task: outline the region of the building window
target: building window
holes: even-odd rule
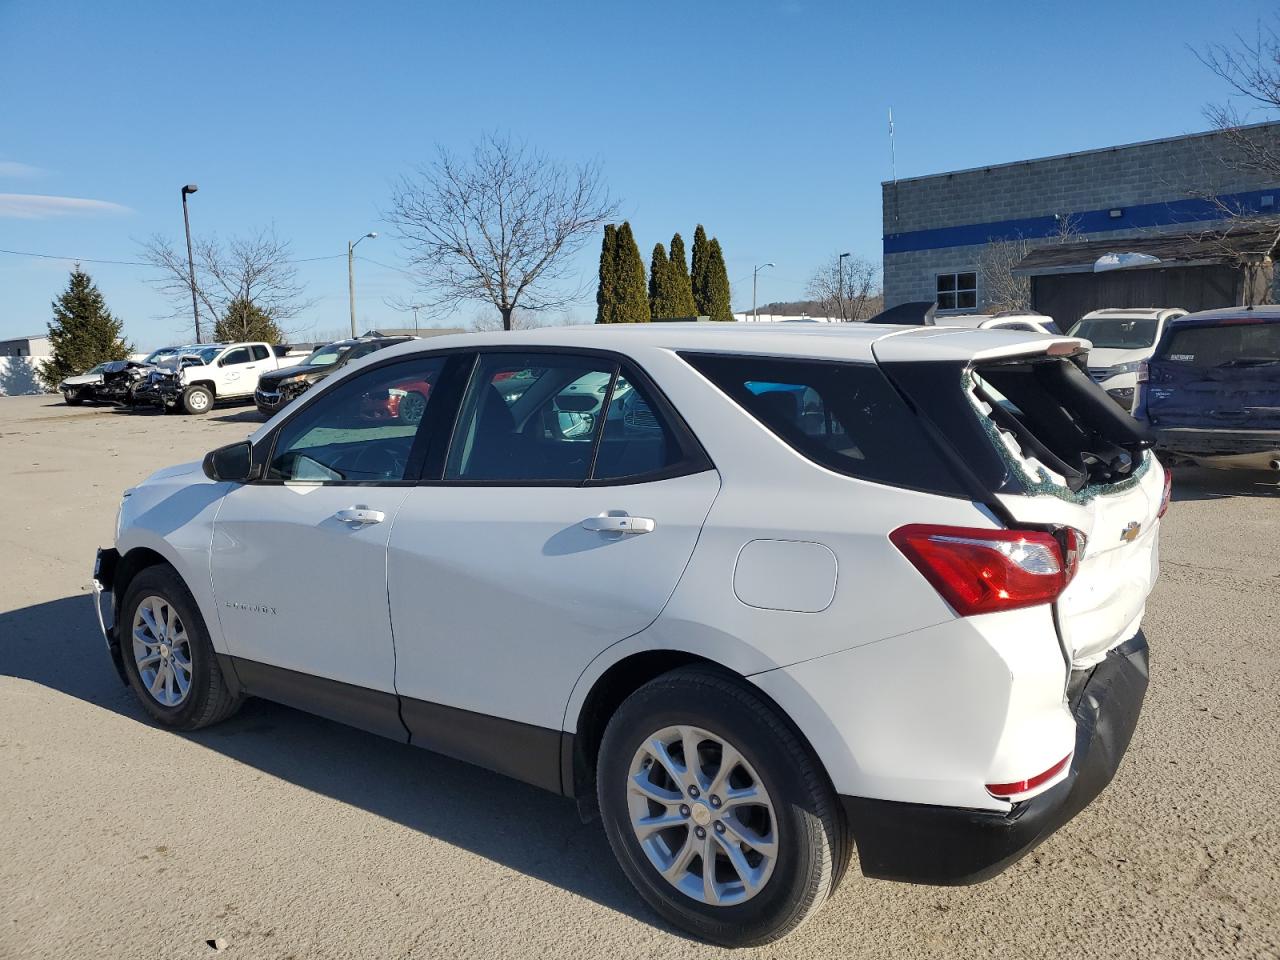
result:
[[[936,299],[939,310],[976,310],[976,272],[962,272],[958,273],[939,274],[936,278]]]

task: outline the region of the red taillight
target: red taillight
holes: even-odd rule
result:
[[[1157,515],[1157,519],[1162,518],[1167,511],[1171,498],[1171,492],[1172,476],[1169,468],[1165,466],[1164,471],[1163,489],[1160,507]]]
[[[1073,755],[1069,754],[1047,770],[1028,779],[1009,783],[987,784],[986,789],[991,795],[1002,798],[1015,796],[1030,791],[1054,778],[1065,768]]]
[[[888,537],[960,616],[1003,611],[1053,602],[1071,581],[1084,545],[1084,534],[1068,528],[1065,547],[1050,533],[1039,531],[978,529],[913,523],[893,531]]]

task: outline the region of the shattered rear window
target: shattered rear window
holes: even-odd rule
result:
[[[1070,498],[1085,498],[1103,489],[1112,490],[1138,477],[1147,467],[1149,440],[1141,427],[1118,408],[1075,363],[1065,357],[984,364],[966,375],[965,388],[971,402],[983,419],[983,426],[1003,457],[1032,489]]]

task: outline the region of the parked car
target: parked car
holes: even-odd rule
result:
[[[1090,341],[1092,345],[1089,355],[1089,373],[1126,412],[1133,409],[1139,371],[1142,365],[1152,354],[1166,326],[1170,321],[1187,314],[1185,310],[1174,308],[1144,309],[1123,308],[1097,310],[1085,315],[1069,330],[1069,335]]]
[[[347,363],[376,351],[413,338],[407,337],[363,337],[337,341],[318,347],[300,363],[265,372],[259,376],[254,398],[259,412],[269,418],[294,399]]]
[[[923,883],[966,884],[998,874],[1081,810],[1112,780],[1136,724],[1147,684],[1147,645],[1139,626],[1157,570],[1157,540],[1170,489],[1144,429],[1112,403],[1084,372],[1084,341],[1002,330],[664,324],[480,334],[401,344],[333,375],[247,439],[156,474],[124,494],[114,546],[99,551],[93,581],[107,647],[120,674],[158,725],[190,731],[227,718],[247,695],[269,698],[474,763],[577,799],[586,816],[598,810],[614,854],[639,893],[675,926],[721,944],[756,944],[779,938],[814,913],[835,887],[855,846],[865,876]],[[430,385],[417,421],[361,418],[361,403],[410,383]]]
[[[263,342],[203,344],[194,349],[160,359],[146,379],[135,391],[136,402],[160,406],[166,410],[182,409],[189,414],[207,413],[218,401],[245,400],[253,396],[259,377],[263,372],[278,369],[281,364],[280,349]]]
[[[1055,335],[1062,334],[1052,318],[1037,313],[1015,312],[1007,312],[994,315],[976,314],[959,315],[935,314],[933,322],[936,326],[965,327],[973,329],[1004,329]]]
[[[1204,311],[1171,319],[1143,372],[1136,415],[1155,429],[1157,448],[1168,461],[1187,460],[1207,467],[1280,470],[1280,306],[1262,306]]]
[[[81,375],[66,378],[58,385],[67,405],[78,405],[87,401],[132,404],[136,387],[146,375],[148,369],[144,363],[130,360],[104,362],[96,365]]]

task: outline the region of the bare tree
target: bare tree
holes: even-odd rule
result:
[[[438,308],[450,308],[466,302],[488,302],[500,311],[503,329],[512,330],[515,311],[535,311],[564,308],[582,296],[583,287],[564,291],[572,256],[592,233],[614,215],[616,208],[605,190],[598,167],[592,163],[570,168],[508,138],[490,134],[481,139],[468,158],[460,159],[441,146],[435,161],[400,181],[393,194],[387,220],[397,229],[423,289],[422,301]]]
[[[1228,86],[1234,96],[1269,115],[1280,110],[1280,38],[1275,27],[1258,22],[1253,40],[1236,33],[1234,45],[1214,44],[1193,52],[1208,69]],[[1233,102],[1207,105],[1203,112],[1213,127],[1221,131],[1229,148],[1222,158],[1227,166],[1237,171],[1274,180],[1280,177],[1280,150],[1274,138],[1260,135],[1246,126],[1251,121]]]
[[[1070,243],[1080,238],[1079,218],[1072,214],[1054,214],[1055,232],[1043,242],[1036,243],[1020,234],[1011,238],[995,239],[988,242],[979,255],[978,268],[984,309],[992,314],[1010,311],[1029,311],[1031,307],[1031,278],[1014,273],[1022,260],[1035,248],[1053,243]]]
[[[834,255],[814,272],[807,284],[806,295],[817,304],[824,316],[849,321],[862,321],[878,312],[877,303],[883,303],[878,283],[878,270],[873,263],[860,257]]]
[[[194,244],[196,293],[202,309],[215,323],[226,317],[233,304],[250,303],[282,328],[315,303],[306,299],[288,243],[279,239],[273,230],[262,230],[255,234],[223,242],[215,236],[200,237]],[[173,317],[185,317],[191,293],[191,282],[186,254],[164,236],[155,235],[143,244],[142,256],[161,272],[159,278],[153,281],[158,288],[174,305]]]

